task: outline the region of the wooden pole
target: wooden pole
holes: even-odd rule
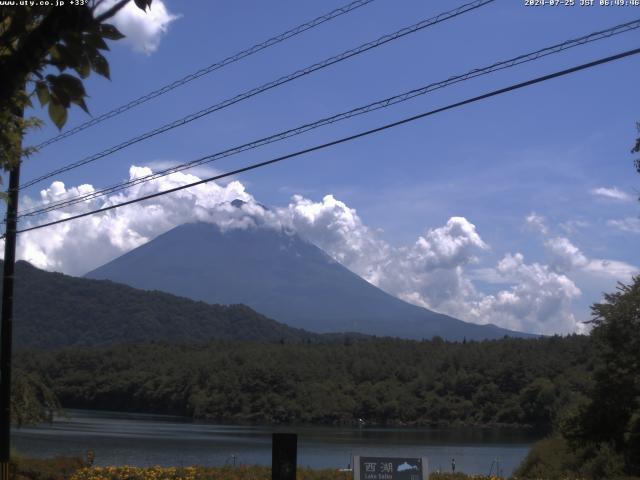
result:
[[[3,271],[3,281],[0,334],[0,480],[10,480],[10,433],[11,413],[10,409],[11,387],[12,332],[13,312],[14,276],[18,202],[20,165],[19,160],[10,172],[7,211],[6,218],[5,249]]]
[[[297,434],[289,433],[274,433],[272,439],[272,480],[296,480],[297,458]]]

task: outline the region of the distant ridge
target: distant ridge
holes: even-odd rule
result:
[[[291,326],[315,332],[358,332],[371,335],[386,335],[414,339],[441,337],[448,340],[476,340],[501,338],[505,336],[526,337],[534,336],[500,328],[494,325],[480,325],[469,323],[407,303],[380,290],[335,261],[320,249],[296,235],[268,228],[235,229],[222,232],[216,225],[205,223],[193,223],[180,226],[88,273],[87,278],[108,279],[142,289],[163,291],[214,304],[245,304],[266,315]]]
[[[244,305],[221,306],[203,303],[161,292],[146,292],[108,281],[92,280],[43,271],[24,261],[16,263],[16,278],[14,332],[14,344],[18,347],[50,349],[71,346],[103,346],[121,344],[159,342],[178,343],[203,343],[213,339],[243,341],[296,343],[301,342],[320,342],[341,340],[344,336],[337,335],[323,336],[287,326],[267,318]]]

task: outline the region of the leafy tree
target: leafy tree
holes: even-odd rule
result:
[[[23,148],[22,140],[26,131],[30,128],[41,125],[42,121],[36,118],[24,118],[25,107],[32,106],[31,98],[36,95],[42,107],[48,106],[48,115],[60,130],[66,122],[68,109],[74,104],[89,112],[85,102],[86,92],[82,81],[93,71],[109,79],[109,64],[101,52],[110,50],[105,40],[117,40],[124,37],[115,27],[106,22],[130,1],[120,0],[100,13],[96,13],[105,0],[94,0],[83,5],[52,6],[0,5],[0,167],[8,171],[18,165],[22,158],[32,153],[34,148]],[[12,391],[12,420],[19,424],[42,421],[44,413],[58,407],[57,399],[41,380],[33,374],[22,372],[16,378]],[[137,6],[144,10],[151,5],[152,0],[134,0]]]
[[[627,474],[640,475],[640,276],[636,276],[630,285],[619,284],[617,292],[605,295],[605,303],[592,305],[594,327],[591,334],[598,362],[594,375],[594,386],[590,394],[589,402],[581,408],[577,414],[569,420],[565,429],[566,436],[579,448],[594,448],[609,445],[615,452],[623,457]]]
[[[115,27],[106,22],[130,1],[120,0],[100,14],[95,13],[105,0],[94,0],[84,5],[50,6],[0,6],[0,110],[0,166],[9,171],[21,158],[33,152],[33,149],[23,148],[22,139],[28,129],[42,123],[34,118],[23,119],[24,108],[32,105],[31,98],[36,95],[42,107],[47,106],[50,118],[60,129],[64,126],[70,106],[74,104],[88,112],[85,101],[86,93],[83,82],[92,71],[109,79],[109,64],[101,52],[110,49],[104,40],[117,40],[124,37]],[[134,0],[139,8],[145,9],[151,5],[152,0]]]
[[[576,480],[589,478],[596,479],[632,479],[624,475],[624,465],[619,455],[607,444],[599,444],[588,449],[576,451],[562,436],[554,436],[535,443],[529,453],[516,470],[512,478],[523,479],[557,479]]]
[[[13,374],[14,379],[11,395],[11,405],[12,423],[21,426],[39,423],[50,420],[53,414],[62,412],[61,407],[57,397],[39,374],[18,369]]]

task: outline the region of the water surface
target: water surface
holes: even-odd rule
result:
[[[51,424],[12,430],[13,447],[20,453],[31,456],[45,457],[57,455],[83,455],[89,449],[94,451],[96,465],[173,466],[201,465],[212,466],[237,463],[271,465],[271,433],[276,432],[293,432],[298,434],[298,465],[316,468],[344,468],[349,464],[352,455],[411,456],[423,456],[429,459],[430,470],[450,471],[451,459],[455,458],[457,470],[473,474],[488,474],[491,468],[494,474],[496,458],[504,475],[510,475],[527,453],[536,438],[524,431],[501,429],[452,429],[319,427],[305,426],[288,427],[240,426],[200,423],[176,417],[91,411],[69,410],[67,418],[58,418]]]

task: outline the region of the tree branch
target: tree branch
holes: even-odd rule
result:
[[[6,108],[14,94],[23,87],[29,76],[41,68],[51,47],[60,41],[64,32],[83,32],[91,28],[97,23],[89,7],[79,7],[71,9],[52,8],[42,20],[19,44],[15,52],[5,58],[0,59],[0,76],[3,80],[0,84],[0,108]]]
[[[96,18],[97,22],[101,23],[108,19],[112,17],[126,5],[130,0],[120,0],[120,1],[103,13]]]

